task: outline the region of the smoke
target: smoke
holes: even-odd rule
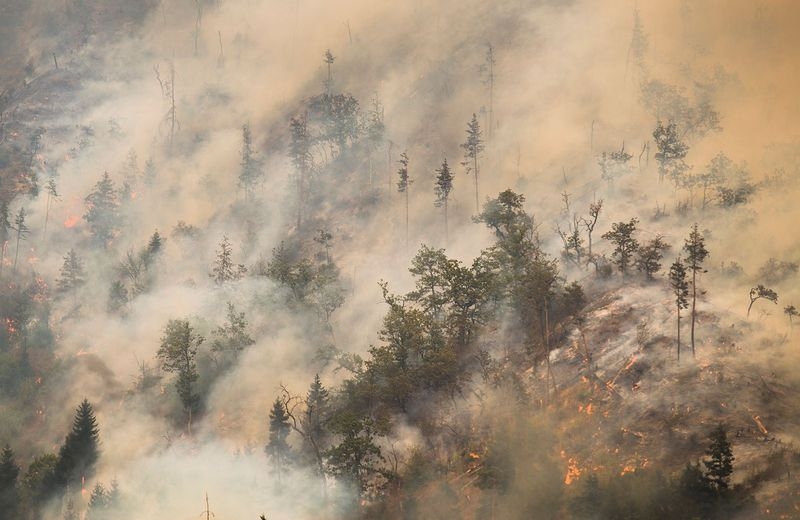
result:
[[[561,194],[567,194],[571,213],[584,217],[592,200],[606,201],[594,238],[597,250],[610,253],[610,246],[599,238],[616,221],[640,217],[642,240],[662,233],[672,245],[665,264],[678,255],[692,222],[699,221],[711,252],[704,312],[726,311],[724,320],[740,325],[759,267],[770,258],[791,262],[800,256],[794,230],[798,115],[795,24],[800,8],[792,2],[667,2],[639,7],[648,42],[645,72],[629,59],[633,15],[630,2],[430,1],[384,3],[346,0],[334,2],[227,1],[159,4],[110,35],[97,28],[84,47],[59,56],[60,72],[50,70],[50,27],[30,47],[39,74],[57,77],[41,80],[64,105],[39,106],[44,133],[42,180],[54,173],[61,194],[50,210],[45,238],[45,197],[16,200],[30,211],[31,248],[36,270],[54,281],[68,249],[79,249],[89,282],[77,295],[56,301],[52,318],[67,376],[50,384],[45,423],[36,448],[52,451],[68,427],[68,411],[85,396],[96,404],[104,447],[97,481],[118,480],[123,493],[142,499],[126,505],[125,516],[175,519],[201,512],[206,491],[218,518],[311,517],[319,513],[303,491],[316,485],[313,475],[287,475],[279,493],[263,452],[269,407],[283,384],[300,395],[319,371],[330,388],[344,376],[314,359],[322,342],[362,355],[375,343],[384,312],[378,280],[386,280],[397,294],[412,288],[407,264],[420,244],[447,248],[448,255],[468,262],[493,241],[490,232],[474,222],[474,180],[461,167],[467,122],[477,113],[487,142],[479,176],[480,201],[510,187],[524,194],[546,250],[557,255],[561,246],[553,228],[571,221]],[[252,276],[219,289],[208,276],[222,235],[230,237],[235,262],[253,268],[284,240],[296,239],[292,167],[287,156],[288,118],[301,112],[304,100],[325,90],[324,50],[333,52],[333,88],[354,94],[365,112],[373,95],[383,104],[389,145],[376,150],[370,164],[351,165],[348,191],[377,193],[378,211],[358,211],[344,198],[321,209],[318,222],[333,234],[332,254],[347,289],[346,303],[334,313],[329,338],[308,324],[316,318],[287,309],[280,287]],[[697,193],[690,209],[679,209],[688,192],[658,182],[652,137],[656,116],[642,107],[640,85],[647,78],[675,85],[692,102],[702,90],[720,115],[721,130],[691,140],[687,161],[698,174],[720,150],[747,167],[755,184],[784,169],[785,184],[762,184],[744,209],[698,208]],[[215,362],[206,352],[200,361],[217,379],[199,382],[207,404],[191,439],[180,437],[183,426],[162,418],[179,416],[180,405],[168,375],[144,392],[133,390],[143,368],[152,368],[166,321],[186,317],[208,341],[223,320],[227,300],[246,314],[255,341],[227,372],[215,372]],[[124,230],[105,251],[90,250],[84,200],[106,170],[121,188],[130,151],[136,154],[135,198],[123,203]],[[166,241],[151,289],[132,300],[124,318],[106,312],[109,288],[127,251],[140,252],[156,229]],[[256,207],[245,208],[237,182],[243,124],[249,124],[266,174]],[[457,172],[446,241],[441,210],[434,207],[433,174],[445,156]],[[601,179],[596,156],[624,145],[633,156],[631,172],[610,184]],[[781,305],[758,321],[763,328],[784,327],[783,304],[799,300],[793,275],[776,283]],[[396,191],[397,158],[406,149],[410,157],[409,247],[405,245],[404,201]],[[401,427],[387,444],[419,445],[420,432]],[[496,56],[491,100],[485,66],[489,42]],[[25,16],[41,25],[50,3],[40,2]],[[745,271],[738,279],[723,276],[722,264],[736,261]],[[171,233],[180,221],[198,228],[196,238]],[[533,466],[548,469],[553,462],[538,452],[526,454]],[[654,327],[672,327],[665,302]],[[522,499],[520,474],[508,502]],[[143,180],[147,160],[154,164],[155,180]],[[516,430],[507,434],[513,447],[526,441]],[[568,278],[585,278],[587,273],[562,266]],[[655,218],[657,207],[666,204],[669,217]]]

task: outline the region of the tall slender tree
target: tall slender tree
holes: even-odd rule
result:
[[[240,170],[238,182],[239,188],[243,190],[245,195],[245,200],[253,200],[256,188],[263,179],[264,174],[262,162],[256,155],[252,142],[252,136],[249,124],[245,123],[242,127],[242,144],[240,152]]]
[[[5,262],[5,257],[10,237],[11,224],[9,218],[9,206],[7,201],[0,201],[0,275],[2,275],[3,269]]]
[[[468,124],[467,131],[467,139],[464,143],[460,145],[464,152],[464,161],[462,164],[466,169],[466,174],[474,174],[475,192],[475,200],[476,214],[480,212],[479,203],[479,189],[478,185],[479,167],[478,159],[481,157],[484,150],[484,142],[482,138],[482,132],[476,114],[473,113],[472,118]]]
[[[87,399],[84,399],[77,409],[73,421],[72,428],[60,449],[57,463],[54,469],[54,479],[57,486],[62,489],[72,485],[79,490],[83,481],[93,476],[95,466],[99,458],[100,453],[99,446],[100,442],[98,425],[93,408]]]
[[[398,174],[398,180],[397,187],[399,193],[404,194],[405,202],[405,236],[406,250],[408,249],[409,241],[409,190],[410,186],[413,182],[413,180],[409,178],[408,166],[409,162],[409,158],[406,150],[400,154]]]
[[[43,234],[46,238],[47,228],[49,220],[49,215],[51,208],[52,202],[59,199],[59,195],[54,177],[51,177],[48,181],[46,188],[47,195],[46,206],[46,212],[44,226],[43,230]]]
[[[481,68],[485,76],[484,82],[488,86],[489,92],[488,124],[487,133],[487,139],[491,141],[493,129],[493,110],[495,78],[495,68],[496,60],[494,48],[491,42],[487,42],[486,47],[485,61]]]
[[[13,452],[7,443],[0,454],[0,510],[5,518],[15,518],[18,511],[19,503],[19,496],[17,488],[17,479],[20,469],[15,460]]]
[[[188,418],[187,426],[189,434],[191,435],[192,418],[199,402],[199,396],[194,392],[193,385],[198,380],[198,375],[196,363],[197,348],[203,343],[204,338],[195,332],[187,320],[179,320],[171,319],[165,328],[157,355],[163,371],[177,374],[176,389]]]
[[[30,230],[26,224],[26,212],[23,206],[20,209],[14,219],[14,223],[12,228],[16,233],[16,242],[15,257],[13,265],[13,270],[16,274],[20,245],[20,241],[27,238],[30,234]]]
[[[444,208],[445,237],[446,244],[448,240],[448,203],[450,198],[450,194],[453,188],[453,174],[448,165],[446,157],[444,158],[441,167],[436,170],[437,175],[436,177],[434,189],[436,195],[435,206]]]
[[[697,223],[695,223],[691,229],[689,237],[685,240],[684,249],[687,255],[686,261],[686,267],[692,271],[692,278],[691,331],[691,341],[693,358],[696,356],[695,339],[696,306],[697,294],[697,276],[699,272],[703,272],[702,264],[709,254],[708,250],[706,249],[703,235],[699,232]]]
[[[308,194],[312,164],[311,143],[311,136],[308,127],[307,118],[304,113],[302,116],[290,118],[290,126],[291,140],[289,150],[289,154],[296,171],[297,191],[297,212],[296,219],[297,229],[301,226],[305,210]]]
[[[265,450],[272,464],[277,477],[278,485],[281,484],[291,456],[291,449],[287,441],[291,428],[289,420],[290,418],[283,401],[277,397],[269,414],[269,440]]]
[[[674,293],[677,310],[677,355],[678,361],[680,361],[681,345],[680,334],[681,310],[688,308],[688,288],[687,273],[681,258],[679,257],[671,266],[669,274],[669,280],[670,286]]]

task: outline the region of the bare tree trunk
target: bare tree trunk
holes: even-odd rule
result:
[[[478,180],[478,176],[479,174],[477,162],[477,152],[474,159],[474,162],[475,192],[476,214],[480,213],[479,212],[479,201]]]

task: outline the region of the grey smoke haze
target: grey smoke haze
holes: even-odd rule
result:
[[[319,514],[302,498],[313,477],[293,474],[288,492],[276,496],[263,449],[267,434],[267,414],[281,383],[302,394],[319,368],[302,323],[282,307],[276,286],[251,278],[216,289],[208,276],[220,238],[230,236],[235,260],[251,267],[292,230],[291,165],[286,155],[288,121],[304,99],[323,90],[325,48],[334,52],[334,87],[354,93],[365,110],[376,93],[383,104],[391,150],[376,151],[374,185],[384,198],[376,218],[360,219],[351,207],[324,208],[334,240],[332,253],[350,287],[345,305],[334,314],[333,333],[339,349],[363,354],[376,339],[384,312],[377,280],[386,279],[395,293],[412,288],[407,266],[419,244],[446,247],[449,255],[468,262],[493,240],[488,231],[472,222],[474,187],[460,164],[467,121],[477,112],[485,124],[489,98],[482,70],[487,41],[493,44],[497,58],[492,137],[481,165],[481,200],[509,187],[525,194],[546,247],[555,255],[560,247],[554,224],[566,225],[560,192],[570,192],[573,211],[583,214],[594,197],[607,201],[595,238],[597,249],[610,250],[598,237],[615,221],[640,216],[644,235],[665,234],[676,256],[689,227],[672,206],[670,219],[650,220],[658,204],[673,204],[672,186],[657,185],[652,150],[648,169],[629,174],[610,189],[600,177],[595,155],[625,145],[636,157],[655,126],[655,118],[641,107],[636,68],[627,60],[632,24],[632,2],[432,1],[395,2],[226,0],[205,6],[194,55],[196,14],[192,2],[165,2],[152,9],[143,26],[119,32],[114,42],[92,42],[77,54],[62,57],[62,67],[80,74],[80,88],[58,118],[47,120],[42,157],[56,167],[61,198],[52,206],[47,239],[35,232],[29,242],[36,269],[55,280],[67,249],[87,242],[84,198],[106,170],[120,187],[124,160],[133,149],[140,173],[148,159],[154,160],[158,180],[151,186],[138,182],[135,199],[126,210],[126,231],[108,252],[82,251],[90,282],[75,300],[61,300],[53,313],[61,357],[72,366],[69,378],[50,399],[39,448],[50,451],[61,441],[73,406],[85,396],[96,403],[104,446],[98,481],[118,480],[123,491],[142,498],[124,514],[148,518],[193,518],[202,508],[205,491],[218,518],[311,518]],[[800,6],[790,1],[753,3],[704,0],[697,2],[643,2],[638,6],[649,41],[649,74],[691,91],[695,81],[707,81],[720,69],[726,78],[712,96],[723,129],[693,143],[687,161],[699,172],[720,150],[747,166],[757,181],[783,168],[791,181],[796,177],[800,78],[796,71]],[[128,393],[142,361],[152,366],[164,326],[170,318],[188,317],[206,337],[223,319],[227,300],[246,313],[256,342],[234,368],[208,389],[207,410],[190,441],[160,413],[179,406],[169,377],[161,381],[165,391],[150,403]],[[743,266],[749,278],[731,286],[712,270],[708,307],[731,310],[731,320],[744,318],[749,284],[768,257],[796,261],[800,255],[795,229],[797,190],[765,190],[748,209],[751,218],[711,211],[696,216],[708,230],[713,265],[734,259]],[[139,251],[156,228],[167,239],[156,290],[134,299],[126,319],[110,318],[104,310],[114,268],[128,250]],[[236,208],[241,125],[249,123],[267,174],[256,213],[247,216],[263,224],[253,236]],[[457,172],[447,245],[439,211],[433,207],[433,172],[445,155]],[[407,148],[411,161],[411,246],[405,249],[402,201],[396,191],[397,158]],[[177,120],[176,154],[168,154],[167,104],[155,75],[167,79],[174,64]],[[780,285],[781,307],[760,319],[765,327],[784,327],[783,304],[800,298],[791,278]],[[31,209],[31,229],[40,230],[45,219],[44,198],[17,202]],[[169,235],[179,220],[202,229],[197,240],[182,240]],[[29,51],[40,69],[50,67],[47,38]],[[93,128],[92,146],[76,155],[78,124]],[[418,432],[400,427],[393,443],[412,445]],[[331,387],[344,376],[329,370],[322,377]],[[36,2],[36,14],[58,3]],[[366,172],[353,176],[368,189]],[[225,65],[218,67],[220,34]]]

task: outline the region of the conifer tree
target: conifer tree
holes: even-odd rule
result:
[[[16,273],[18,259],[19,253],[20,241],[27,238],[30,234],[30,230],[26,224],[26,212],[23,206],[21,207],[14,219],[14,223],[11,228],[16,232],[16,242],[15,257],[12,270]]]
[[[307,202],[312,164],[311,143],[311,136],[308,127],[307,116],[305,114],[300,117],[295,117],[291,118],[290,123],[291,141],[289,150],[289,154],[296,171],[295,173],[297,182],[297,212],[296,221],[298,230],[302,222],[306,207]]]
[[[8,243],[10,235],[11,224],[9,218],[9,206],[7,201],[0,201],[0,275],[2,275]]]
[[[698,226],[696,222],[693,226],[689,236],[685,241],[684,250],[687,254],[686,262],[686,267],[692,271],[692,278],[691,331],[691,341],[693,358],[696,353],[695,346],[695,324],[696,320],[697,278],[698,272],[703,272],[702,265],[709,253],[705,247],[704,237],[698,230]]]
[[[283,476],[287,468],[291,455],[291,449],[287,441],[291,428],[289,421],[289,415],[283,402],[280,398],[276,398],[269,414],[269,440],[265,450],[272,464],[277,476],[278,484],[282,482]]]
[[[65,255],[59,278],[57,281],[57,291],[60,293],[67,293],[85,284],[85,272],[81,261],[74,249],[70,249],[70,251]]]
[[[102,247],[106,248],[117,233],[121,220],[119,211],[120,203],[114,184],[107,171],[95,186],[93,190],[85,199],[86,212],[83,217],[89,225],[95,244]]]
[[[615,247],[612,256],[621,273],[625,276],[633,261],[633,255],[638,250],[639,244],[637,240],[634,236],[638,222],[638,218],[633,218],[628,222],[619,222],[612,224],[612,230],[602,235],[602,238],[606,239],[612,242]]]
[[[677,356],[679,362],[680,360],[681,345],[680,338],[680,332],[681,310],[688,308],[688,284],[686,270],[680,257],[671,266],[669,274],[669,280],[670,286],[674,293],[677,310]]]
[[[397,184],[398,192],[405,195],[405,235],[406,249],[408,248],[409,238],[409,188],[413,181],[409,177],[408,169],[409,159],[406,150],[400,154],[399,164],[400,162],[400,167],[398,170],[398,180]]]
[[[87,399],[84,399],[77,409],[75,415],[72,428],[60,449],[57,463],[54,470],[54,481],[59,488],[63,489],[70,485],[79,490],[83,479],[87,479],[93,476],[95,465],[99,457],[99,430],[93,408]]]
[[[203,342],[205,338],[195,333],[193,329],[187,320],[179,320],[171,319],[165,328],[157,355],[163,371],[177,374],[176,389],[184,409],[188,416],[188,430],[191,435],[192,416],[199,402],[199,396],[193,392],[193,384],[197,381],[198,377],[196,358],[198,348]]]
[[[246,272],[245,266],[241,264],[234,264],[232,257],[232,250],[230,242],[226,234],[224,235],[220,245],[216,260],[212,269],[211,277],[217,285],[221,285],[229,281],[240,279]]]
[[[252,145],[252,136],[249,124],[244,124],[242,128],[242,139],[240,167],[240,171],[238,184],[245,194],[245,200],[252,200],[257,186],[261,181],[264,174],[261,162],[257,157]]]
[[[6,445],[0,454],[0,510],[5,518],[15,518],[19,505],[19,496],[17,488],[17,480],[20,470],[19,466],[15,462],[14,455],[9,445]]]
[[[49,215],[51,207],[51,205],[54,200],[58,200],[59,195],[54,177],[51,177],[48,181],[46,188],[47,195],[46,206],[46,210],[45,221],[43,231],[43,235],[46,236],[49,219]]]
[[[754,303],[760,299],[771,301],[777,305],[778,301],[778,296],[775,291],[759,283],[757,286],[752,288],[749,293],[750,301],[747,312],[747,316],[749,319],[750,312]]]
[[[655,275],[661,268],[661,261],[666,250],[670,249],[670,245],[664,241],[664,237],[658,234],[649,242],[640,247],[637,251],[636,256],[635,263],[638,270],[646,275],[647,280],[653,280]]]
[[[730,477],[733,471],[733,463],[735,459],[733,455],[731,445],[727,439],[726,430],[721,423],[713,430],[709,436],[711,442],[706,452],[709,459],[702,461],[705,468],[705,477],[710,486],[720,494],[724,493],[728,489],[730,481]]]
[[[327,49],[324,55],[324,61],[327,66],[327,77],[325,81],[325,87],[326,93],[330,94],[332,90],[333,86],[332,70],[332,66],[335,60],[335,58],[330,49]]]
[[[222,326],[219,327],[213,332],[216,337],[212,343],[212,351],[231,356],[236,359],[241,352],[247,347],[255,343],[252,337],[248,334],[247,329],[248,324],[244,312],[237,312],[235,307],[231,302],[227,302],[227,322]]]
[[[448,165],[446,157],[443,162],[440,168],[436,170],[437,175],[436,177],[434,190],[436,195],[435,207],[443,207],[444,213],[445,235],[445,243],[448,239],[448,204],[451,192],[453,188],[453,174]]]
[[[467,138],[466,142],[460,145],[464,152],[464,162],[462,163],[466,168],[466,174],[474,174],[475,192],[475,200],[476,214],[480,211],[479,204],[479,191],[478,184],[479,168],[478,159],[481,157],[484,150],[484,143],[482,137],[482,132],[476,114],[473,113],[472,118],[468,124],[467,131]]]

